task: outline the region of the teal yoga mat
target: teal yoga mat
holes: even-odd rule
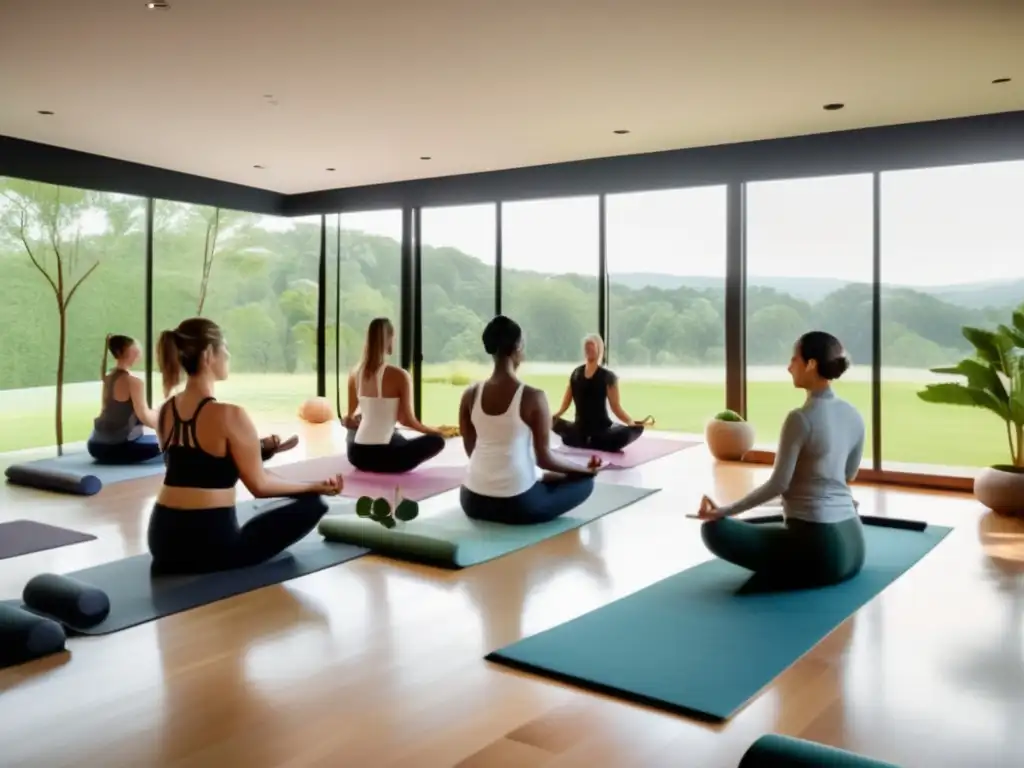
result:
[[[105,486],[125,481],[160,475],[165,472],[164,457],[160,455],[148,461],[125,465],[98,464],[86,451],[84,451],[12,465],[6,469],[5,474],[10,483],[54,492],[88,496],[95,495]]]
[[[883,762],[825,745],[778,734],[769,734],[761,737],[750,747],[741,760],[739,768],[900,768],[894,764]]]
[[[463,513],[458,501],[436,512],[425,512],[418,518],[395,529],[384,529],[380,524],[357,517],[353,514],[331,515],[320,521],[319,532],[328,540],[370,549],[372,553],[410,561],[457,569],[473,566],[508,554],[574,529],[614,511],[624,508],[658,491],[624,485],[597,483],[591,497],[576,509],[548,523],[517,526],[471,520]]]
[[[933,525],[920,532],[866,525],[867,559],[861,574],[842,584],[813,590],[771,591],[757,586],[749,571],[717,559],[698,565],[566,623],[488,654],[487,660],[648,705],[707,720],[723,722],[864,604],[871,600],[928,553],[952,530]]]

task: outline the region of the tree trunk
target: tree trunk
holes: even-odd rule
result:
[[[1017,425],[1017,445],[1016,466],[1024,468],[1024,425]]]
[[[58,456],[63,455],[63,422],[62,415],[66,341],[66,307],[59,305],[59,346],[56,389],[56,435]]]

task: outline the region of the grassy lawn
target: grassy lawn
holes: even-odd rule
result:
[[[926,404],[915,397],[921,383],[886,382],[883,387],[883,454],[885,462],[931,464],[972,467],[1006,462],[1006,437],[998,420],[989,414],[968,409]],[[724,407],[724,383],[703,382],[623,380],[623,404],[633,417],[655,416],[658,429],[701,433],[707,420]],[[221,399],[245,405],[259,420],[293,418],[301,401],[315,391],[315,375],[254,375],[236,374],[218,392]],[[54,445],[53,388],[3,392],[0,396],[0,452]],[[757,381],[748,383],[749,417],[758,432],[758,443],[774,444],[786,412],[801,402],[800,396],[787,382]],[[423,417],[428,424],[455,424],[458,403],[467,378],[478,375],[476,369],[456,372],[454,385],[436,370],[425,370]],[[65,443],[86,440],[99,404],[98,383],[68,385],[65,391]],[[856,405],[870,423],[870,385],[866,382],[840,382],[836,391]],[[566,375],[525,373],[525,380],[546,390],[553,409],[558,407],[566,382]]]

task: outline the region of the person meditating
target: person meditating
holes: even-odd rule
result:
[[[283,444],[276,436],[262,442],[249,415],[239,406],[217,402],[213,396],[215,383],[227,378],[230,356],[220,328],[207,318],[192,318],[159,335],[158,358],[166,400],[158,415],[158,433],[165,455],[166,473],[149,521],[148,542],[155,573],[201,573],[255,565],[275,556],[310,533],[328,509],[320,495],[338,495],[344,485],[340,475],[316,483],[288,482],[264,469],[263,459],[298,442],[294,438]],[[236,514],[236,484],[240,478],[255,498],[290,497],[239,526]],[[188,377],[182,393],[170,397],[184,370]]]
[[[144,433],[143,428],[157,429],[157,413],[147,405],[143,381],[129,371],[142,354],[135,340],[125,335],[106,335],[101,373],[102,381],[101,412],[95,420],[92,432],[87,442],[87,451],[98,463],[123,465],[148,461],[160,455],[160,447],[156,435]],[[115,365],[108,373],[108,355],[113,358]]]
[[[859,573],[866,557],[863,529],[849,485],[859,470],[865,439],[864,421],[854,406],[836,396],[830,385],[847,370],[851,362],[838,338],[817,330],[798,339],[788,369],[795,387],[808,391],[805,405],[789,413],[783,426],[771,478],[763,485],[733,504],[718,506],[705,495],[696,518],[704,520],[701,536],[708,549],[720,558],[768,577],[770,581],[794,587],[815,587],[841,582]],[[784,519],[782,525],[756,524],[730,518],[781,496]]]
[[[523,358],[523,338],[520,326],[506,316],[497,316],[488,323],[482,335],[485,351],[493,357],[494,367],[490,378],[467,389],[460,400],[459,425],[469,463],[466,477],[460,491],[461,507],[469,518],[508,524],[529,524],[549,521],[581,505],[594,491],[594,476],[601,466],[595,458],[586,466],[558,460],[549,448],[551,425],[550,411],[544,392],[519,382],[516,372]]]
[[[407,371],[387,363],[386,357],[392,354],[395,334],[392,323],[386,318],[376,318],[369,324],[361,362],[351,374],[348,383],[348,414],[341,420],[347,429],[347,454],[349,462],[356,468],[366,472],[395,474],[408,472],[442,452],[446,442],[441,430],[424,426],[416,417],[412,405],[412,379]],[[399,433],[396,428],[398,422],[421,435],[410,439]]]
[[[583,347],[585,363],[572,372],[559,409],[553,418],[553,431],[561,437],[564,444],[569,447],[589,449],[606,452],[620,452],[644,433],[644,423],[634,421],[621,406],[617,375],[602,365],[604,354],[604,342],[598,334],[592,334],[585,338]],[[562,418],[571,404],[575,406],[575,419],[572,423]],[[614,424],[607,413],[609,407],[622,424]]]

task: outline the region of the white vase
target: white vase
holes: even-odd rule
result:
[[[749,451],[753,448],[755,441],[755,430],[749,422],[739,422],[713,419],[706,424],[705,437],[708,448],[714,458],[724,461],[739,461]]]
[[[1024,516],[1024,468],[990,467],[981,471],[974,483],[974,494],[977,500],[993,511],[999,514]]]

